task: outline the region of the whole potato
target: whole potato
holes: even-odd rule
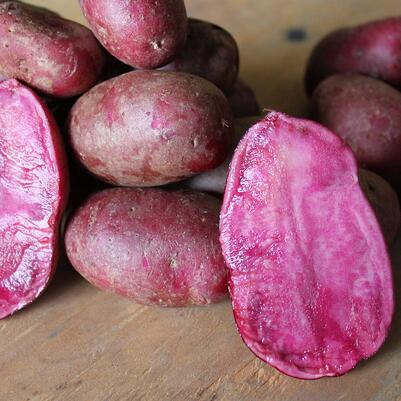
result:
[[[230,149],[229,154],[225,161],[216,168],[195,176],[184,182],[185,187],[194,190],[212,192],[218,194],[224,194],[227,176],[231,159],[236,147],[248,129],[258,121],[262,119],[262,116],[255,116],[251,117],[248,117],[236,119],[234,123],[235,130]]]
[[[231,89],[237,77],[239,68],[239,52],[237,44],[235,40],[230,33],[218,26],[208,22],[190,18],[188,24],[188,36],[186,44],[183,50],[174,58],[172,62],[161,68],[163,71],[174,71],[190,73],[204,78],[212,82],[225,92]]]
[[[202,78],[183,73],[178,73],[155,71],[133,71],[100,84],[81,97],[74,106],[70,114],[69,129],[72,145],[79,159],[93,174],[110,183],[125,186],[154,186],[182,180],[198,173],[214,168],[224,161],[226,157],[233,128],[233,122],[227,99],[217,87]]]
[[[400,227],[401,218],[399,201],[396,193],[390,185],[380,176],[368,170],[360,169],[359,174],[360,183],[361,187],[369,201],[375,213],[382,230],[387,243],[390,247],[394,242]]]
[[[234,117],[238,118],[247,117],[253,116],[261,114],[261,110],[257,99],[255,94],[253,90],[246,82],[241,79],[238,79],[227,96],[229,102],[233,113]]]
[[[348,73],[334,75],[323,81],[317,88],[313,95],[314,114],[317,120],[343,138],[351,147],[356,155],[358,163],[362,166],[382,174],[386,177],[401,172],[401,93],[385,83],[368,77],[357,74]]]
[[[401,38],[401,17],[394,17],[381,20],[374,21],[352,28],[340,29],[330,33],[317,44],[310,57],[307,67],[305,81],[306,89],[309,95],[324,78],[337,73],[352,72],[364,74],[384,81],[401,89],[401,48],[400,44]]]
[[[184,46],[187,33],[187,18],[185,6],[183,0],[80,0],[82,10],[96,36],[107,50],[119,60],[134,67],[143,68],[156,68],[168,63]]]
[[[75,22],[64,19],[54,13],[42,8],[28,5],[18,1],[6,1],[0,3],[0,76],[19,79],[34,88],[49,95],[59,97],[72,97],[86,91],[95,84],[101,74],[104,63],[104,54],[100,45],[90,30]]]
[[[202,193],[188,192],[170,192],[152,189],[115,188],[100,192],[92,196],[73,216],[67,228],[65,240],[67,254],[72,264],[83,277],[98,287],[128,297],[139,303],[149,305],[174,306],[203,305],[219,301],[227,295],[227,279],[225,266],[218,238],[219,234],[218,225],[220,202],[216,198]]]

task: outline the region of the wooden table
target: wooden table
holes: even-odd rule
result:
[[[54,281],[44,295],[33,305],[0,323],[0,401],[11,401],[195,401],[401,401],[401,309],[400,298],[392,332],[387,342],[377,355],[344,377],[307,382],[288,378],[256,359],[237,336],[229,301],[210,307],[169,310],[139,306],[119,297],[99,291],[81,278],[63,261]],[[351,0],[347,1],[327,0],[186,0],[191,16],[212,20],[230,30],[238,40],[242,54],[241,75],[253,85],[263,106],[303,116],[309,107],[303,92],[302,79],[305,62],[311,48],[321,35],[336,27],[400,13],[399,0]],[[83,21],[76,0],[37,0],[30,3],[49,6],[68,17]],[[395,257],[395,274],[399,297],[401,285],[401,257]]]

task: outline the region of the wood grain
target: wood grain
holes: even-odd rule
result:
[[[95,289],[78,276],[63,259],[55,279],[45,294],[33,305],[0,323],[0,400],[11,401],[196,401],[401,401],[401,318],[400,314],[401,256],[399,251],[394,260],[398,305],[393,329],[387,342],[377,355],[346,376],[309,382],[292,379],[280,374],[255,358],[243,344],[236,331],[228,301],[211,307],[168,310],[139,306],[121,298]],[[302,77],[306,60],[311,48],[321,35],[335,28],[399,13],[399,0],[382,0],[379,5],[374,0],[327,1],[309,0],[187,0],[190,15],[218,23],[231,31],[238,40],[242,56],[241,74],[255,89],[263,107],[277,109],[297,115],[306,115],[308,104],[303,91]],[[36,1],[30,3],[48,6],[68,17],[84,22],[77,2],[70,0]],[[287,40],[288,29],[305,29],[306,40],[296,42]],[[400,240],[395,249],[401,247]]]

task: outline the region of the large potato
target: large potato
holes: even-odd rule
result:
[[[228,101],[217,87],[202,78],[183,73],[152,71],[133,71],[98,85],[80,98],[71,111],[69,125],[72,145],[82,163],[94,174],[110,183],[125,186],[154,186],[181,180],[218,166],[226,157],[233,128],[233,123]]]
[[[80,0],[82,10],[95,34],[108,51],[121,61],[132,66],[142,68],[156,68],[167,63],[181,50],[185,43],[187,32],[187,19],[185,6],[183,0]]]
[[[99,43],[89,29],[75,22],[63,19],[56,14],[45,9],[14,1],[0,2],[0,75],[4,77],[16,78],[49,95],[60,97],[72,97],[86,91],[95,84],[101,74],[104,62],[104,53]]]
[[[307,91],[310,95],[318,84],[327,77],[337,73],[352,72],[364,74],[384,81],[401,89],[401,48],[400,44],[401,38],[401,17],[395,17],[371,22],[352,28],[340,29],[330,33],[317,44],[310,57],[307,68],[305,82]]]
[[[239,52],[237,44],[235,40],[230,33],[218,26],[208,22],[194,19],[189,19],[188,30],[188,37],[184,49],[174,58],[172,62],[163,67],[161,70],[185,72],[200,76],[212,82],[221,89],[227,92],[231,89],[238,75],[239,65]]]
[[[227,294],[227,280],[225,266],[218,238],[218,220],[220,203],[216,198],[202,193],[188,192],[170,192],[153,189],[114,188],[100,192],[92,196],[73,216],[67,230],[65,240],[68,257],[75,268],[90,282],[99,287],[130,298],[139,303],[150,305],[173,306],[202,305],[220,301]]]
[[[323,81],[317,88],[313,95],[314,113],[318,121],[329,128],[340,136],[351,146],[357,157],[358,163],[362,166],[385,175],[390,178],[397,175],[401,172],[401,94],[390,86],[375,79],[357,74],[348,73],[334,75]]]

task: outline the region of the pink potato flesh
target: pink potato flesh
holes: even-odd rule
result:
[[[188,21],[188,37],[184,48],[170,63],[161,68],[161,70],[168,71],[185,72],[205,78],[213,83],[225,92],[230,91],[234,84],[238,75],[239,65],[239,50],[236,42],[230,33],[218,26],[208,22],[190,18]]]
[[[393,314],[393,290],[390,261],[382,234],[373,212],[358,183],[357,166],[351,150],[340,138],[316,123],[289,117],[280,113],[272,112],[262,121],[250,129],[238,147],[231,165],[220,220],[220,239],[225,259],[229,269],[229,286],[236,323],[243,339],[249,348],[260,358],[287,375],[304,379],[316,379],[325,376],[339,376],[351,370],[360,360],[372,356],[380,347],[386,338]]]
[[[385,83],[369,77],[352,73],[332,75],[320,83],[313,95],[313,106],[316,119],[325,126],[343,138],[352,148],[360,166],[379,173],[393,182],[398,181],[394,178],[400,175],[401,169],[401,93]]]
[[[207,194],[192,192],[170,192],[154,189],[115,188],[99,192],[91,197],[73,216],[67,228],[65,240],[67,254],[72,264],[80,274],[97,287],[117,293],[142,304],[176,307],[194,305],[202,305],[217,302],[227,295],[227,274],[218,238],[219,234],[218,224],[221,201]]]
[[[121,61],[134,67],[150,69],[159,67],[168,63],[184,46],[187,35],[187,18],[185,6],[183,0],[83,0],[79,0],[82,10],[91,28],[104,47],[114,56]]]
[[[211,83],[199,77],[184,73],[179,73],[143,70],[130,72],[100,84],[82,96],[73,107],[69,120],[69,132],[72,145],[78,158],[87,169],[101,179],[112,184],[124,186],[155,186],[176,182],[216,167],[223,162],[227,154],[233,129],[233,120],[228,101],[220,90]]]
[[[73,97],[86,91],[95,84],[100,77],[104,62],[104,53],[99,43],[89,29],[75,22],[63,19],[56,14],[45,9],[15,1],[5,1],[0,4],[0,75],[4,77],[15,78],[48,95],[59,97]]]
[[[400,227],[401,219],[400,205],[397,194],[387,181],[378,175],[368,170],[360,169],[359,172],[359,178],[361,187],[369,201],[374,211],[388,245],[391,246],[395,240]]]
[[[261,109],[255,94],[253,90],[247,83],[240,79],[239,78],[227,96],[229,102],[235,118],[240,118],[258,115],[262,114],[261,113]]]
[[[311,95],[319,82],[329,76],[337,73],[352,72],[364,74],[384,81],[401,89],[401,48],[400,44],[401,32],[401,17],[392,17],[363,24],[354,28],[348,28],[340,29],[330,33],[318,43],[312,53],[308,62],[305,79],[305,83],[308,94]]]
[[[5,318],[35,300],[43,291],[54,273],[57,264],[59,224],[66,202],[68,187],[66,162],[60,136],[56,124],[45,106],[33,92],[15,80],[8,80],[0,83],[0,259],[0,318]]]

